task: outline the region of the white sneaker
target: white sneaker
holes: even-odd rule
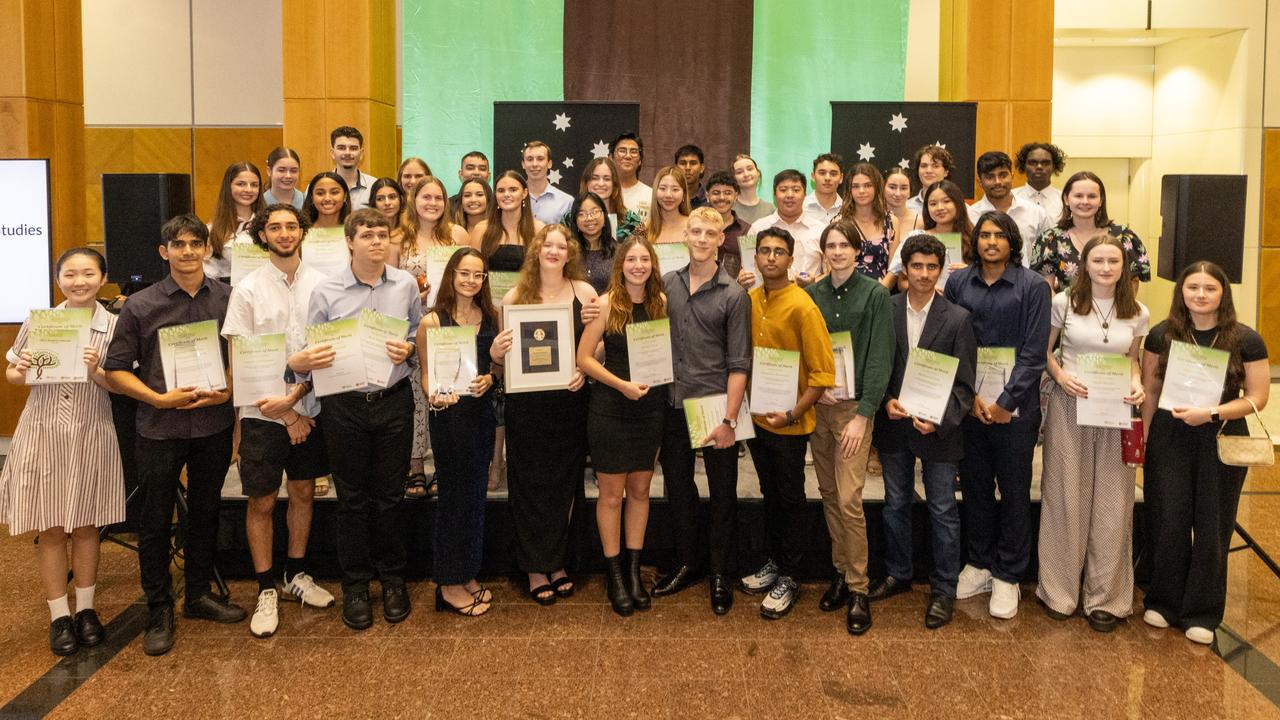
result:
[[[787,614],[790,610],[798,597],[798,584],[789,576],[781,576],[776,582],[769,593],[762,602],[760,612],[765,619],[777,619]]]
[[[278,627],[278,598],[277,591],[273,589],[266,589],[259,593],[257,605],[251,619],[250,628],[251,632],[255,637],[266,638],[274,634]]]
[[[1144,613],[1143,618],[1144,622],[1150,626],[1157,628],[1168,628],[1169,624],[1166,618],[1157,611],[1148,609]]]
[[[748,592],[757,593],[769,590],[778,582],[780,569],[770,558],[762,567],[753,574],[742,578],[741,582],[743,589]]]
[[[304,607],[309,605],[318,608],[327,608],[333,606],[335,601],[334,596],[316,583],[308,574],[300,572],[291,577],[284,589],[290,601],[300,601]]]
[[[1212,644],[1215,638],[1215,634],[1212,630],[1202,627],[1190,627],[1184,632],[1187,639],[1193,642],[1204,645],[1208,645]]]
[[[991,595],[989,603],[989,612],[991,616],[1002,619],[1010,619],[1016,616],[1020,599],[1020,586],[1014,583],[1010,583],[996,579],[991,579]]]
[[[956,595],[957,599],[965,599],[992,591],[992,576],[989,570],[979,569],[971,565],[965,565],[958,577]]]

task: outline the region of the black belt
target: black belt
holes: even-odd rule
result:
[[[389,387],[380,390],[369,392],[356,392],[354,391],[343,394],[360,399],[367,403],[373,403],[395,392],[403,389],[408,386],[410,381],[408,375]]]

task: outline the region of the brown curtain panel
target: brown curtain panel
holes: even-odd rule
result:
[[[704,3],[681,0],[564,0],[564,99],[570,102],[603,101],[640,102],[640,133],[646,149],[640,179],[649,184],[657,168],[672,163],[674,150],[690,142],[700,146],[706,155],[707,176],[718,170],[729,170],[736,154],[749,151],[753,16],[753,0],[720,0]]]

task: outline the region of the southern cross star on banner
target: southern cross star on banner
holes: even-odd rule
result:
[[[553,125],[557,131],[565,132],[570,126],[570,119],[568,115],[563,113],[558,113],[553,120]]]

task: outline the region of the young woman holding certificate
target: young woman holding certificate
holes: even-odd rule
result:
[[[575,586],[565,571],[571,517],[576,503],[582,502],[586,452],[587,393],[583,391],[586,377],[576,368],[567,388],[515,393],[508,391],[505,401],[509,471],[509,491],[516,537],[517,562],[528,575],[530,595],[542,606],[573,594]],[[579,247],[565,226],[557,224],[542,227],[529,247],[518,284],[504,295],[502,305],[571,304],[574,348],[582,337],[581,307],[598,296],[582,276]],[[507,358],[514,341],[511,327],[500,332],[491,346],[491,359],[501,367],[510,362],[523,362],[522,358]],[[555,353],[558,348],[534,348]]]
[[[1044,426],[1044,453],[1039,550],[1039,586],[1036,592],[1051,617],[1061,620],[1072,615],[1083,597],[1083,610],[1092,629],[1109,633],[1131,610],[1133,594],[1132,545],[1132,518],[1135,489],[1135,470],[1123,461],[1121,433],[1131,425],[1132,408],[1141,404],[1145,396],[1138,361],[1139,348],[1148,328],[1149,311],[1135,299],[1124,247],[1118,238],[1103,233],[1087,241],[1081,254],[1084,276],[1052,300],[1051,328],[1047,349],[1047,370],[1054,382]],[[980,220],[981,231],[995,226],[985,215]],[[1061,359],[1054,354],[1061,340]]]
[[[1217,456],[1217,435],[1248,435],[1246,418],[1267,405],[1269,389],[1268,350],[1259,334],[1236,320],[1230,285],[1222,269],[1210,262],[1196,262],[1184,270],[1177,282],[1168,319],[1154,327],[1146,340],[1143,375],[1148,400],[1143,407],[1143,418],[1148,429],[1144,492],[1148,523],[1147,539],[1152,575],[1145,599],[1144,622],[1155,627],[1178,626],[1192,642],[1210,644],[1223,617],[1226,595],[1227,558],[1238,502],[1247,468],[1224,465]],[[1172,404],[1162,396],[1166,378],[1204,377],[1216,368],[1216,382],[1201,381],[1181,390],[1198,394]]]
[[[416,332],[421,385],[428,390],[429,424],[439,491],[433,539],[433,579],[436,584],[436,608],[474,617],[490,610],[493,594],[477,583],[483,545],[486,485],[495,427],[493,407],[489,393],[495,382],[490,370],[490,348],[500,320],[491,298],[484,261],[477,249],[465,248],[456,252],[446,265],[436,305],[422,319]],[[445,348],[446,333],[441,329],[462,329],[457,335],[474,338],[475,368],[467,368],[457,348]],[[457,384],[462,372],[465,385]]]
[[[942,180],[928,186],[922,193],[924,200],[921,213],[924,231],[935,236],[947,246],[948,258],[938,283],[943,288],[952,272],[965,268],[972,253],[972,237],[974,228],[968,216],[962,192],[956,184],[948,180]],[[901,250],[901,242],[889,266],[889,276],[893,277],[900,290],[905,291],[907,285],[903,269],[904,265]],[[947,237],[959,236],[958,246],[947,243]],[[911,231],[909,235],[920,231]]]
[[[691,212],[691,207],[686,179],[682,170],[675,166],[664,166],[657,171],[653,186],[652,208],[647,227],[647,235],[650,242],[656,244],[682,241],[684,229]]]
[[[213,219],[209,226],[211,255],[205,260],[205,275],[225,280],[232,275],[231,244],[236,243],[253,243],[247,228],[255,215],[264,209],[261,174],[256,166],[248,162],[240,162],[230,165],[225,171],[213,212]]]
[[[106,281],[106,260],[95,250],[80,247],[63,253],[55,265],[56,280],[67,300],[58,306],[58,326],[78,332],[73,343],[89,339],[74,358],[54,353],[58,363],[78,363],[85,381],[33,384],[0,475],[0,522],[7,524],[11,536],[38,530],[37,561],[51,617],[50,648],[55,655],[71,655],[80,647],[98,645],[105,633],[93,607],[99,551],[98,528],[125,520],[124,486],[119,450],[114,431],[105,374],[100,366],[118,319],[97,303],[97,294]],[[44,331],[34,317],[23,324],[7,357],[6,380],[13,385],[26,385],[33,376],[32,340]],[[74,573],[76,614],[72,620],[67,593],[67,539],[71,539],[71,565]],[[58,332],[50,322],[49,336]]]
[[[632,369],[638,367],[630,330],[666,318],[666,302],[655,249],[647,240],[637,237],[625,242],[616,252],[607,292],[599,302],[606,309],[586,326],[577,350],[578,366],[598,383],[591,395],[587,429],[600,491],[595,514],[607,566],[607,596],[615,613],[625,616],[650,607],[650,598],[640,579],[640,559],[649,512],[649,488],[662,436],[667,397],[666,385],[649,385],[648,380],[633,378]],[[624,490],[626,498],[625,527],[626,567],[624,575],[620,538]],[[595,358],[596,347],[604,339],[604,363]],[[671,358],[669,325],[665,339],[668,364]]]

